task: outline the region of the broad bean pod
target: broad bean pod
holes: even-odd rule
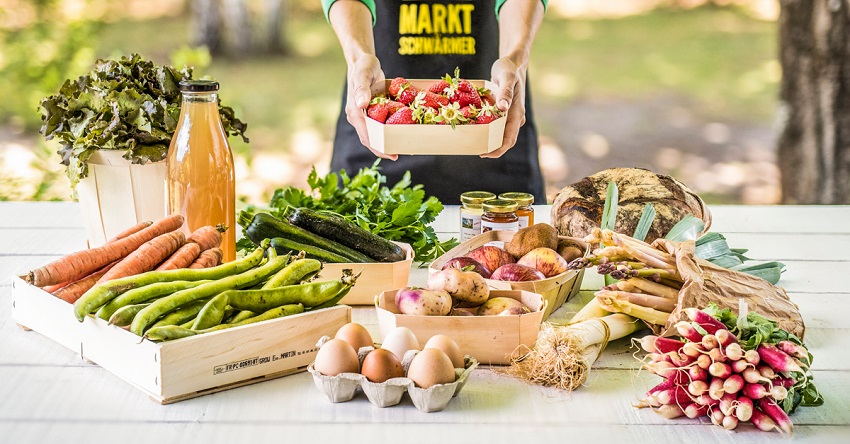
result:
[[[304,307],[299,304],[292,304],[274,308],[255,316],[236,323],[223,324],[202,330],[194,330],[178,326],[166,326],[151,328],[145,333],[144,338],[153,341],[162,341],[178,339],[225,329],[283,317],[304,312]]]

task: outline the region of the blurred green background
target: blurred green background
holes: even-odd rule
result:
[[[774,0],[552,0],[533,48],[529,74],[541,140],[541,158],[550,202],[560,188],[604,168],[633,165],[672,175],[699,192],[708,203],[779,203],[780,195],[773,122],[781,73],[777,58],[778,1]],[[340,107],[345,66],[336,37],[323,17],[318,0],[243,0],[254,51],[217,54],[194,44],[195,23],[187,0],[0,0],[0,200],[70,200],[70,190],[54,143],[41,139],[38,105],[42,98],[55,93],[64,81],[87,73],[97,58],[115,58],[135,52],[160,64],[195,65],[195,77],[208,76],[220,81],[222,103],[232,107],[247,125],[250,144],[231,138],[237,164],[237,196],[250,203],[266,202],[275,188],[285,185],[303,186],[312,164],[323,174],[328,169],[334,126]],[[270,7],[281,5],[279,50],[270,51],[261,37]]]

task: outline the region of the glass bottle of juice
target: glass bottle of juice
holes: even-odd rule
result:
[[[187,234],[203,226],[223,224],[229,228],[224,232],[221,248],[223,253],[222,261],[227,262],[235,259],[235,233],[237,229],[235,217],[235,174],[232,152],[219,115],[218,96],[219,84],[213,81],[199,80],[180,81],[182,101],[179,119],[168,151],[167,166],[168,214],[182,214],[186,220],[182,228]]]

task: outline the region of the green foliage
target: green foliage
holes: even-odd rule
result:
[[[178,83],[182,80],[192,79],[192,68],[186,67],[179,71],[170,66],[158,66],[136,54],[116,60],[98,60],[90,72],[75,81],[66,80],[57,94],[45,98],[41,104],[43,123],[40,132],[48,140],[57,138],[62,146],[59,152],[73,186],[88,174],[88,159],[97,150],[125,150],[124,158],[138,164],[163,160],[167,154],[168,148],[179,117],[181,98]],[[241,136],[246,141],[244,132],[247,126],[236,117],[232,109],[219,105],[222,123],[227,134]]]
[[[379,173],[378,159],[372,167],[362,169],[352,178],[343,170],[338,174],[330,173],[324,177],[319,177],[314,167],[308,178],[310,193],[295,187],[287,187],[276,190],[270,202],[273,216],[281,217],[288,207],[300,207],[335,213],[386,239],[410,244],[415,252],[415,260],[423,263],[432,261],[457,244],[456,238],[441,243],[432,227],[428,226],[443,209],[442,203],[434,196],[426,197],[421,185],[412,185],[409,172],[397,183],[391,187],[386,186],[386,177]]]

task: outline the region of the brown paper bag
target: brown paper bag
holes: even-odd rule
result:
[[[735,314],[739,313],[739,301],[743,299],[746,303],[749,311],[756,312],[773,321],[777,322],[779,327],[803,339],[805,327],[797,305],[791,301],[784,289],[755,276],[723,268],[701,259],[694,257],[695,243],[691,241],[677,243],[664,239],[657,239],[652,245],[656,248],[667,252],[675,257],[678,271],[685,283],[679,292],[677,306],[664,326],[650,325],[654,332],[661,336],[678,334],[673,326],[679,321],[688,319],[682,309],[691,307],[702,308],[713,302],[722,308],[730,308]]]

